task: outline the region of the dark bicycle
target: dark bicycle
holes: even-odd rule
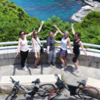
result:
[[[5,100],[15,100],[17,97],[17,95],[20,89],[24,90],[26,93],[35,99],[34,95],[35,97],[35,93],[36,94],[41,97],[44,98],[50,94],[53,89],[54,91],[55,87],[53,84],[47,84],[39,85],[40,81],[40,79],[36,79],[35,81],[32,81],[33,85],[32,84],[32,89],[30,89],[23,87],[20,85],[19,81],[15,81],[12,77],[10,77],[12,82],[14,85],[14,86],[12,90],[8,96],[7,96]]]
[[[55,99],[56,100],[61,94],[61,93],[65,87],[68,91],[69,91],[71,96],[73,96],[77,99],[79,99],[79,98],[83,100],[87,99],[87,100],[91,99],[95,92],[95,98],[99,96],[99,90],[93,87],[86,87],[85,84],[87,82],[83,81],[85,82],[77,82],[80,84],[77,86],[72,85],[65,83],[64,82],[64,81],[60,79],[58,75],[56,75],[57,79],[57,82],[55,83],[57,87],[57,88],[52,91],[48,97],[48,100],[52,100]]]

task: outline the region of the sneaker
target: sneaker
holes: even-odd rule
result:
[[[64,68],[61,68],[62,71],[64,71]]]
[[[55,62],[53,62],[52,65],[55,66]]]
[[[37,67],[38,69],[42,67],[40,66],[39,64]]]
[[[65,68],[63,67],[64,68],[60,69],[64,71],[66,68],[65,66]]]
[[[74,72],[79,73],[79,69],[75,70],[74,71]]]
[[[63,67],[63,64],[60,65]]]
[[[23,67],[24,72],[25,71],[29,71],[28,70],[26,67]]]
[[[63,64],[60,65],[63,67]],[[67,69],[67,65],[66,63],[66,67]]]
[[[48,62],[49,66],[53,66],[52,65],[51,61],[49,64]]]

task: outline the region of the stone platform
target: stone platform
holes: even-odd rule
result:
[[[68,65],[65,71],[62,71],[61,68],[62,68],[60,64],[58,64],[55,66],[50,66],[47,64],[42,64],[41,68],[39,69],[34,68],[32,64],[28,64],[27,66],[28,70],[28,72],[26,72],[22,70],[20,65],[15,65],[1,66],[0,69],[0,79],[2,75],[3,76],[19,76],[17,75],[21,76],[25,75],[27,76],[44,74],[43,75],[57,74],[61,74],[61,78],[66,82],[70,84],[78,86],[76,85],[78,85],[77,81],[79,81],[86,80],[87,82],[88,77],[94,78],[100,80],[100,69],[91,68],[82,66],[79,66],[79,71],[81,72],[77,73],[76,73],[73,71],[74,69],[73,65],[69,64]],[[64,98],[68,98],[65,96],[63,95],[69,95],[68,97],[71,98],[70,96],[68,91],[64,90],[63,94],[62,92],[63,97],[62,96],[59,98],[62,98],[57,100],[67,100],[67,99],[61,99]],[[77,100],[75,99],[71,99],[72,100]],[[40,99],[35,99],[38,100]],[[45,100],[47,100],[46,98]],[[71,100],[69,99],[68,100]]]

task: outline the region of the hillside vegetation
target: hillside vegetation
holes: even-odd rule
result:
[[[0,0],[0,42],[15,41],[17,41],[19,37],[19,31],[23,30],[27,34],[32,31],[33,31],[34,27],[37,30],[39,28],[40,24],[40,22],[38,18],[36,17],[30,18],[30,16],[19,6],[17,6],[13,3],[15,2],[10,2],[7,0]],[[100,44],[100,11],[93,11],[88,14],[81,23],[74,23],[74,26],[75,32],[81,32],[82,35],[81,40],[86,43]],[[74,40],[71,29],[71,24],[68,22],[62,20],[58,17],[54,16],[51,17],[53,18],[48,18],[48,20],[46,20],[40,33],[39,36],[41,40],[45,40],[49,34],[50,31],[52,30],[54,33],[56,30],[53,26],[53,24],[57,24],[58,27],[64,32],[66,30],[68,30],[70,33],[70,37],[72,42]],[[62,36],[59,34],[54,38],[57,40],[61,40]],[[28,40],[31,40],[31,37],[29,37]]]

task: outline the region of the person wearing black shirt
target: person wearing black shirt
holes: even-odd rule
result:
[[[85,49],[83,46],[83,44],[81,40],[80,39],[81,33],[77,32],[76,35],[73,27],[73,23],[71,27],[72,27],[72,32],[75,38],[75,40],[73,44],[74,44],[74,48],[73,49],[74,54],[73,61],[72,59],[74,66],[75,64],[75,72],[79,72],[78,67],[78,62],[79,64],[78,59],[78,58],[80,54],[79,46],[80,48],[80,45],[82,49],[87,57],[90,58],[89,54],[88,56]]]

